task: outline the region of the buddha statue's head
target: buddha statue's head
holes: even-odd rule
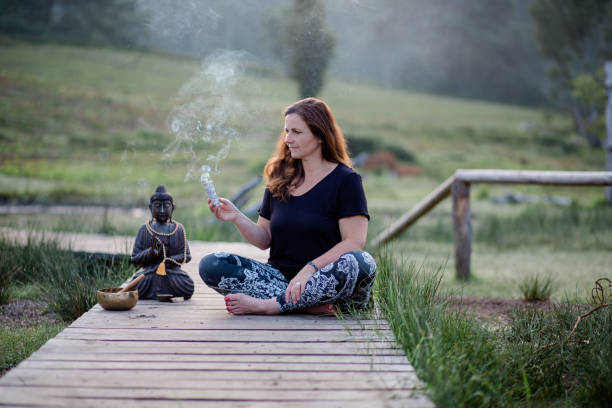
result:
[[[171,220],[174,209],[175,208],[172,195],[167,191],[164,185],[159,185],[156,189],[154,193],[151,197],[149,206],[152,216],[157,222],[161,223],[165,223]]]

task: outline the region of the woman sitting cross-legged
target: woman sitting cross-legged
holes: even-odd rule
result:
[[[351,167],[344,137],[326,103],[316,98],[309,98],[296,102],[284,111],[284,129],[278,141],[275,153],[269,160],[264,171],[267,183],[257,223],[252,221],[227,200],[220,198],[220,206],[213,206],[209,199],[209,207],[219,220],[232,222],[246,240],[261,249],[270,249],[268,264],[228,253],[216,253],[205,256],[201,261],[199,271],[204,283],[225,296],[227,310],[234,314],[275,314],[292,311],[301,311],[318,314],[334,314],[339,309],[360,308],[368,303],[376,271],[376,265],[371,255],[362,250],[365,243],[369,218],[366,200],[360,176]]]

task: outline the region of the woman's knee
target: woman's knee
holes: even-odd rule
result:
[[[377,265],[374,259],[368,252],[361,250],[357,250],[351,251],[342,256],[349,254],[356,259],[359,269],[360,274],[365,274],[373,278],[376,274]]]
[[[227,262],[224,262],[222,257],[219,257],[217,253],[213,253],[205,256],[201,259],[199,266],[199,272],[200,276],[206,285],[211,286],[216,286],[220,282],[223,272],[223,265]]]

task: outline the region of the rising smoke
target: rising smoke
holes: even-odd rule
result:
[[[236,86],[243,73],[243,62],[244,53],[232,51],[220,51],[206,58],[198,71],[178,92],[177,103],[167,118],[167,126],[174,139],[164,150],[163,159],[168,160],[180,153],[187,157],[189,162],[184,181],[189,180],[197,175],[205,184],[220,172],[219,164],[229,153],[231,146],[239,137],[238,122],[248,115],[243,104],[236,95]]]

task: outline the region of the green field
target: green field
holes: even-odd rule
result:
[[[194,139],[170,156],[167,148],[177,147],[169,118],[204,96],[206,110],[199,116],[206,119],[225,103],[227,119],[222,126],[238,131],[227,157],[219,162],[220,174],[214,176],[219,195],[228,197],[262,170],[282,127],[282,108],[297,99],[297,86],[273,68],[241,60],[242,71],[235,75],[236,82],[212,96],[200,90],[215,89],[201,74],[210,64],[169,55],[114,50],[24,43],[0,37],[0,199],[17,203],[126,205],[144,207],[157,184],[165,184],[175,197],[178,205],[175,218],[184,223],[192,239],[239,240],[237,233],[210,221],[197,170],[221,145]],[[374,237],[402,213],[408,210],[458,168],[481,168],[601,171],[606,165],[603,151],[589,149],[581,139],[572,134],[570,120],[552,111],[411,93],[331,77],[320,96],[328,101],[348,139],[369,140],[396,150],[411,153],[422,172],[417,176],[397,177],[385,171],[359,172],[363,175],[372,219],[368,236]],[[473,280],[466,284],[455,282],[449,200],[440,205],[393,244],[393,250],[416,263],[446,264],[445,286],[468,294],[510,297],[519,297],[518,282],[524,277],[541,274],[552,275],[558,285],[552,296],[559,298],[568,293],[588,294],[596,277],[609,276],[612,263],[612,209],[602,204],[602,188],[564,188],[487,185],[472,188],[472,212],[474,216]],[[119,213],[94,216],[0,216],[0,224],[14,227],[133,234],[142,220]],[[547,204],[492,205],[490,198],[509,192],[570,197],[574,205],[562,208]],[[256,204],[264,188],[260,184],[250,202]]]

